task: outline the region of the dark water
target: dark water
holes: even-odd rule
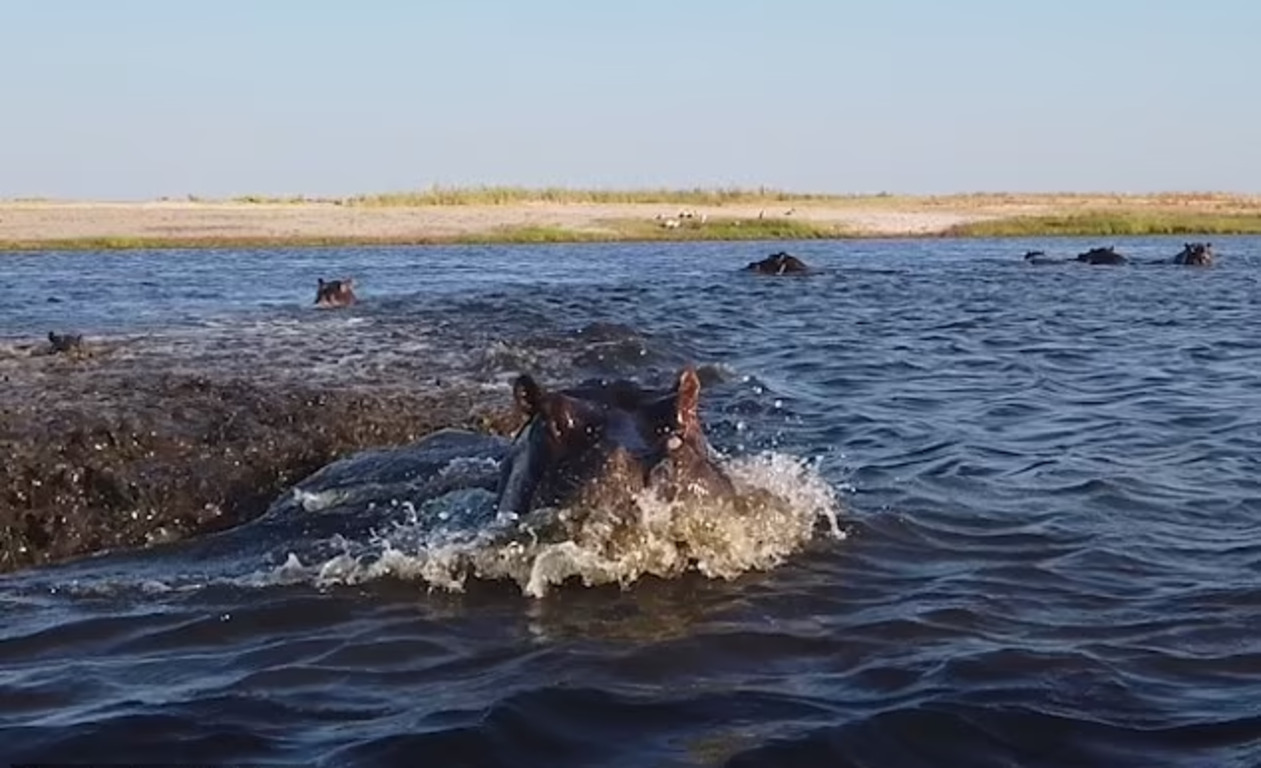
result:
[[[230,338],[243,346],[276,344],[276,356],[300,366],[305,343],[333,349],[339,363],[310,373],[332,378],[403,367],[498,387],[521,368],[561,383],[588,375],[634,375],[659,382],[688,360],[707,372],[701,415],[745,481],[775,489],[792,503],[784,515],[712,526],[708,565],[682,574],[652,565],[683,533],[660,530],[613,555],[564,546],[514,551],[476,539],[497,445],[458,437],[383,460],[339,466],[278,503],[263,521],[212,539],[0,577],[0,759],[331,765],[1256,766],[1261,756],[1261,239],[1219,238],[1215,268],[1025,266],[1018,255],[1045,242],[935,240],[793,244],[789,249],[824,271],[808,278],[765,279],[736,270],[782,244],[633,245],[0,256],[13,292],[0,309],[0,337],[37,339],[52,328],[137,337],[192,356]],[[344,313],[311,310],[316,276],[355,275],[363,303]],[[1142,258],[1173,256],[1180,240],[1121,240],[1118,250]],[[1095,243],[1053,240],[1051,249],[1071,255]]]

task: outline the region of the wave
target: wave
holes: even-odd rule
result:
[[[1261,754],[1255,742],[1261,718],[1247,717],[1164,728],[1129,727],[1067,712],[1042,711],[1031,707],[942,703],[895,709],[840,725],[810,729],[734,755],[724,763],[730,768],[781,765],[855,768],[882,765],[931,768],[944,765],[991,766],[1068,766],[1120,768],[1124,766],[1152,766],[1255,765]]]
[[[538,599],[564,584],[629,586],[646,577],[670,579],[694,572],[710,579],[731,580],[751,570],[771,570],[815,539],[843,540],[840,497],[815,462],[772,451],[720,459],[736,488],[736,496],[666,500],[650,487],[629,498],[628,504],[588,508],[540,509],[522,517],[496,514],[494,489],[508,442],[504,438],[445,429],[407,446],[363,451],[330,464],[290,488],[257,520],[212,535],[50,567],[25,575],[14,597],[47,591],[80,596],[198,591],[217,585],[251,588],[304,584],[322,588],[390,581],[419,584],[427,591],[463,592],[470,580],[512,583],[523,595]]]
[[[651,488],[632,497],[632,509],[607,508],[544,510],[520,519],[495,519],[488,525],[474,529],[433,525],[471,516],[472,509],[488,510],[494,499],[485,489],[437,498],[408,509],[403,519],[373,533],[367,548],[342,540],[347,551],[322,560],[307,561],[291,551],[282,565],[255,577],[264,584],[306,582],[321,586],[357,584],[389,578],[420,582],[430,588],[461,591],[469,578],[514,582],[524,595],[537,598],[572,579],[588,587],[609,584],[627,586],[647,576],[673,578],[694,571],[709,578],[732,579],[747,571],[773,568],[812,539],[820,527],[835,540],[845,538],[838,516],[840,505],[834,490],[805,462],[783,454],[769,453],[729,460],[726,467],[737,488],[734,499],[706,498],[667,502]]]

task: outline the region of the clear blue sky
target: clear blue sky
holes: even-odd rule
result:
[[[124,199],[249,193],[335,195],[472,184],[558,185],[607,187],[763,185],[802,191],[925,193],[972,191],[1261,191],[1261,3],[1251,0],[382,0],[0,0],[0,195]]]

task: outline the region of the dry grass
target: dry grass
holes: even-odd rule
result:
[[[593,204],[657,204],[715,206],[740,203],[771,203],[850,200],[862,200],[864,196],[846,196],[792,192],[764,187],[753,188],[633,189],[588,189],[559,187],[535,188],[506,186],[454,187],[434,186],[427,190],[361,195],[343,199],[342,204],[364,206],[405,206],[510,205],[528,203]]]
[[[819,192],[798,192],[768,187],[605,189],[555,187],[537,188],[509,186],[446,187],[437,185],[422,190],[364,194],[338,198],[291,196],[244,195],[233,198],[232,202],[266,205],[325,204],[370,207],[397,207],[515,205],[533,203],[580,204],[653,204],[707,206],[774,204],[790,203],[901,209],[944,209],[960,211],[1035,209],[1050,211],[1108,210],[1118,208],[1208,210],[1219,212],[1261,212],[1261,196],[1219,192],[1168,192],[1145,194],[1051,192],[1044,193],[977,192],[940,195],[903,195],[884,192],[844,194]],[[189,201],[204,201],[190,194]]]
[[[229,201],[163,201],[143,203],[102,203],[31,200],[0,203],[0,250],[280,247],[366,244],[535,243],[643,240],[779,240],[862,237],[1005,236],[1261,233],[1261,196],[1202,192],[1141,195],[1058,193],[981,193],[932,196],[803,194],[771,189],[605,190],[482,187],[474,188],[434,188],[424,192],[337,199],[248,196]],[[683,208],[696,212],[697,218],[679,218],[667,229],[663,217],[680,214]]]

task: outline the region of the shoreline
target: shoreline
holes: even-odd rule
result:
[[[674,193],[685,201],[690,194],[705,202],[680,204],[661,192],[661,201],[596,202],[553,199],[561,193],[541,191],[538,199],[512,199],[487,203],[470,191],[467,202],[456,196],[435,202],[432,196],[384,196],[338,200],[274,200],[255,197],[230,201],[188,201],[110,202],[31,200],[0,201],[0,251],[105,250],[176,248],[328,247],[363,245],[452,245],[602,242],[659,242],[891,238],[1261,234],[1261,196],[1201,194],[1123,195],[964,195],[921,197],[882,196],[842,197],[774,195],[721,198],[722,193]]]

